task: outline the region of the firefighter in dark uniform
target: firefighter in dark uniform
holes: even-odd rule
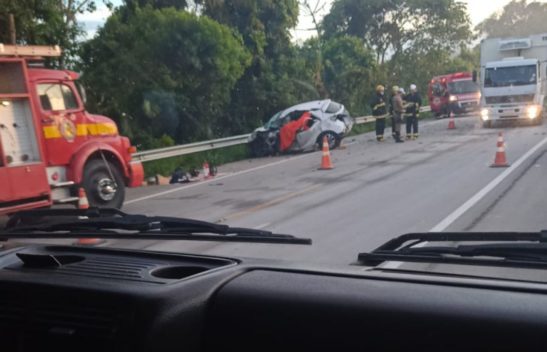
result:
[[[395,122],[395,117],[393,105],[393,97],[397,95],[399,91],[399,87],[397,86],[393,86],[392,89],[392,93],[390,97],[389,98],[389,115],[391,116],[392,136],[394,138],[396,138],[396,134],[395,127],[396,123]]]
[[[405,97],[406,105],[406,139],[416,140],[419,136],[418,131],[418,121],[421,104],[421,97],[417,90],[416,85],[412,84],[410,87],[410,93]]]
[[[376,87],[376,95],[372,100],[370,104],[372,111],[372,116],[376,118],[375,124],[376,130],[376,137],[378,142],[382,142],[384,140],[385,122],[387,115],[387,108],[386,99],[384,94],[385,90],[381,84]]]

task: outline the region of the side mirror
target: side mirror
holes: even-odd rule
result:
[[[472,78],[473,82],[475,82],[476,84],[477,80],[477,74],[478,76],[477,70],[473,70],[472,74]]]

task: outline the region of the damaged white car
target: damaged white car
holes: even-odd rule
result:
[[[277,113],[262,127],[255,130],[249,138],[249,145],[253,156],[264,156],[276,154],[280,152],[293,152],[312,151],[321,146],[324,137],[326,136],[329,144],[329,148],[333,149],[340,145],[341,141],[351,130],[353,126],[353,119],[343,105],[327,99],[323,100],[307,102],[293,106]]]

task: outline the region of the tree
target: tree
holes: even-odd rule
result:
[[[133,118],[132,128],[137,141],[148,146],[151,142],[150,135],[157,139],[163,135],[171,136],[177,143],[213,138],[229,134],[223,127],[231,122],[223,120],[225,110],[234,86],[250,62],[250,56],[243,46],[242,39],[230,29],[204,16],[199,16],[171,8],[157,10],[149,6],[137,9],[130,16],[120,8],[111,16],[96,37],[83,45],[81,69],[85,72],[82,78],[93,94],[90,101],[97,110],[117,118],[123,113]]]
[[[410,48],[419,48],[423,51],[432,50],[449,50],[471,38],[470,21],[464,4],[453,0],[370,0],[366,1],[358,0],[335,0],[330,13],[323,20],[324,31],[326,36],[348,35],[362,38],[367,46],[375,52],[377,61],[383,63],[388,59],[402,55]]]
[[[109,0],[0,0],[0,28],[7,29],[8,14],[14,14],[17,31],[17,42],[21,44],[46,45],[59,45],[63,50],[63,55],[59,63],[60,67],[70,66],[74,63],[80,40],[83,33],[82,29],[76,18],[77,14],[95,11],[98,3],[102,3],[111,8],[113,3]],[[9,34],[7,30],[0,30],[0,42],[9,43]]]
[[[321,44],[318,38],[307,39],[299,50],[299,54],[306,62],[303,69],[308,81],[313,83],[322,98],[328,98],[341,103],[353,114],[361,115],[369,112],[368,102],[374,88],[370,83],[378,78],[378,72],[373,53],[364,46],[360,38],[348,36],[330,38]],[[324,92],[328,92],[328,95],[320,94],[324,84]]]
[[[238,82],[232,94],[232,102],[226,113],[229,116],[238,116],[238,123],[230,126],[236,132],[242,132],[254,128],[276,112],[298,102],[317,97],[316,91],[305,80],[302,71],[304,62],[296,55],[297,49],[291,44],[290,29],[295,27],[298,20],[299,6],[297,0],[263,0],[259,1],[245,0],[199,0],[202,7],[202,13],[224,24],[233,28],[242,35],[245,45],[253,56],[252,63],[247,69],[244,75]]]
[[[513,0],[504,7],[502,11],[491,16],[478,25],[476,29],[483,35],[489,37],[522,36],[547,32],[547,21],[544,20],[547,18],[547,4],[538,2],[527,2],[527,0]]]

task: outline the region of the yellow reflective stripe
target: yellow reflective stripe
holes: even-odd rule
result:
[[[47,139],[60,138],[61,136],[60,130],[59,130],[58,126],[45,126],[43,127],[44,137]]]
[[[118,130],[116,125],[112,123],[100,123],[96,124],[80,124],[76,125],[76,132],[77,136],[85,136],[92,135],[90,136],[105,135],[114,135],[118,134]],[[56,125],[52,126],[44,126],[43,129],[44,136],[46,139],[61,138],[62,136],[59,127]]]

